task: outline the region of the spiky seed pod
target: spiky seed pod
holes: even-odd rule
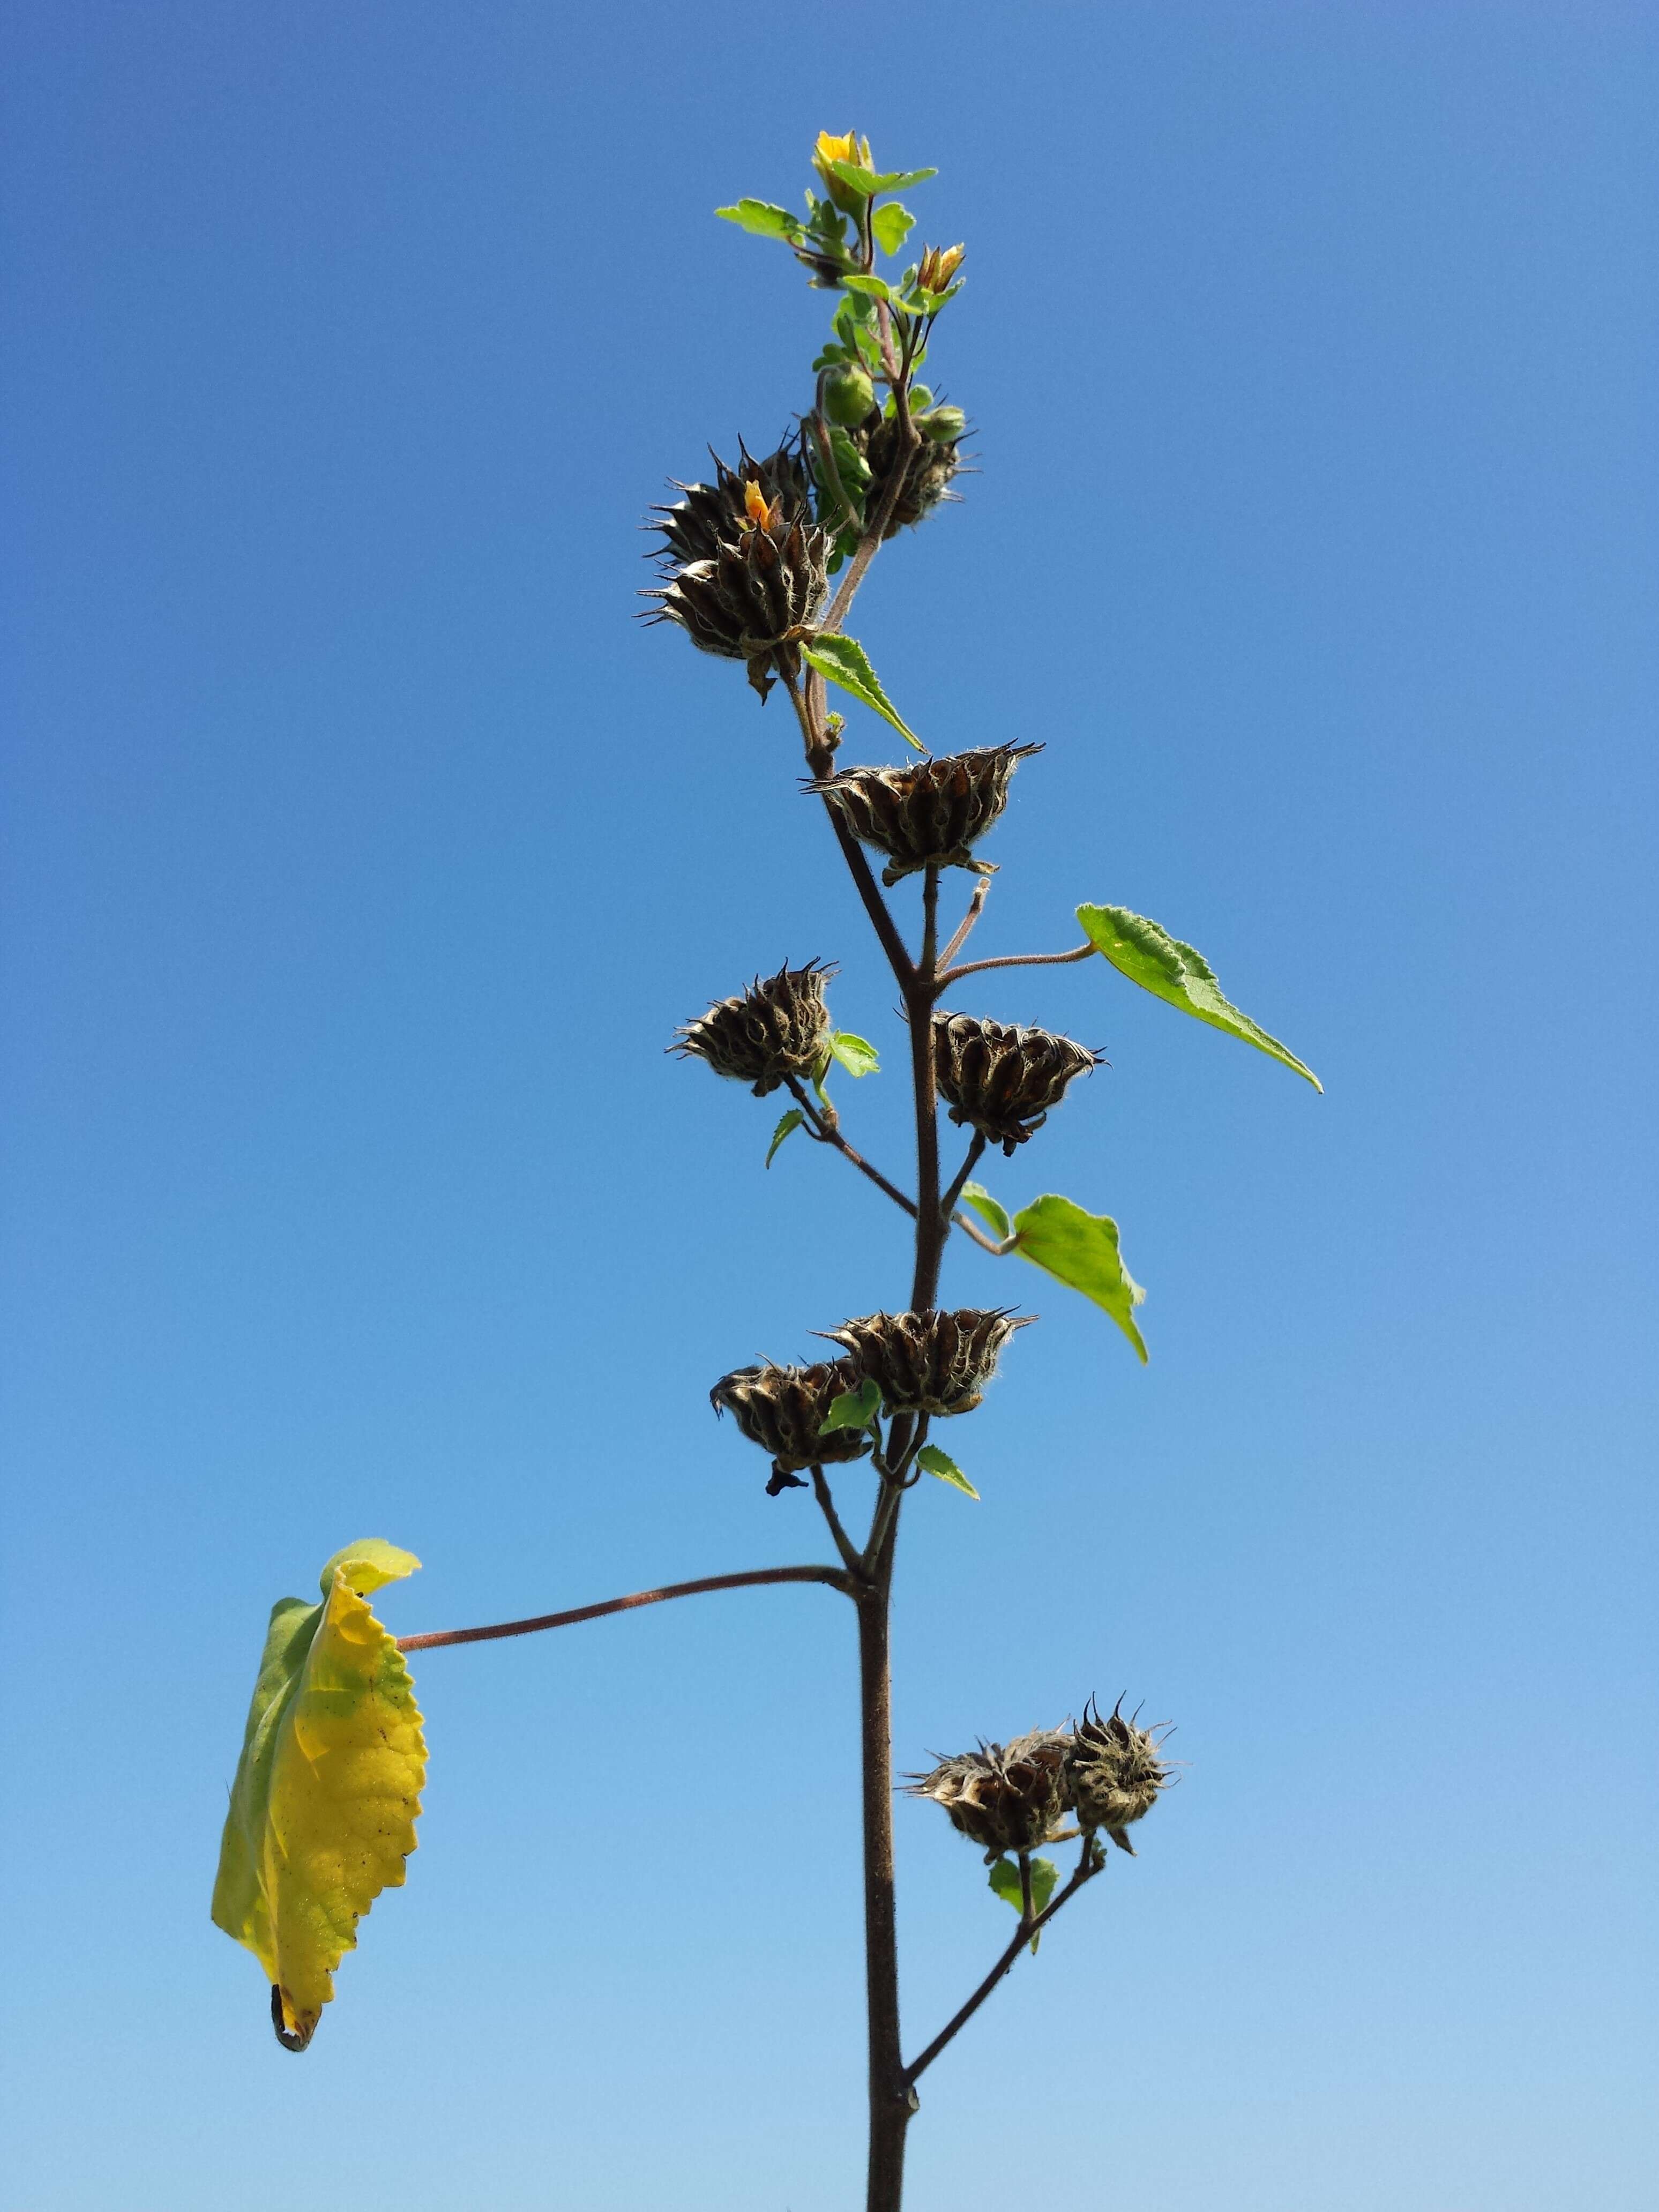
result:
[[[1010,780],[1019,761],[1042,750],[1041,745],[1026,744],[981,748],[899,767],[850,767],[805,787],[823,795],[852,835],[890,856],[882,878],[887,886],[931,864],[988,872],[990,865],[973,859],[970,848],[994,823],[1006,808]]]
[[[1010,1156],[1043,1123],[1048,1110],[1060,1103],[1070,1080],[1097,1066],[1098,1055],[1066,1037],[1038,1028],[1005,1024],[966,1015],[939,1012],[933,1017],[933,1033],[937,1085],[955,1124],[969,1126]]]
[[[943,500],[959,466],[958,436],[923,435],[920,445],[906,457],[896,416],[883,416],[869,430],[864,448],[872,479],[866,508],[870,514],[877,513],[893,472],[902,465],[903,473],[895,505],[884,536],[890,539],[901,527],[917,525]]]
[[[675,503],[653,510],[663,518],[645,526],[661,532],[666,543],[654,551],[669,569],[716,558],[721,545],[739,538],[749,514],[745,486],[754,483],[769,507],[779,504],[788,521],[811,520],[809,479],[801,455],[793,438],[761,459],[755,459],[739,441],[740,465],[734,471],[710,449],[716,472],[715,483],[676,483],[684,496]]]
[[[879,1313],[851,1320],[825,1335],[843,1346],[860,1379],[876,1381],[888,1412],[950,1416],[970,1412],[981,1403],[985,1385],[994,1375],[999,1354],[1015,1329],[1029,1324],[1001,1310],[962,1310],[954,1311]]]
[[[769,501],[757,483],[744,485],[748,520],[733,539],[721,541],[712,557],[693,562],[674,572],[667,586],[645,594],[662,601],[658,618],[677,622],[701,650],[745,662],[750,683],[763,702],[777,674],[792,682],[800,674],[799,639],[811,631],[822,609],[828,588],[827,563],[835,546],[832,534],[790,513],[784,497]]]
[[[835,969],[816,960],[796,970],[785,966],[771,977],[756,979],[747,991],[713,1004],[706,1014],[683,1025],[669,1050],[703,1059],[720,1077],[751,1083],[755,1097],[765,1097],[791,1075],[809,1079],[818,1073],[829,1054],[832,1027],[824,999],[825,982]]]
[[[1003,1852],[1030,1850],[1055,1835],[1070,1805],[1066,1787],[1066,1759],[1072,1740],[1064,1730],[1037,1730],[1003,1746],[982,1743],[979,1750],[941,1761],[932,1771],[911,1778],[908,1794],[931,1799],[943,1808],[953,1826],[994,1857]]]
[[[838,1430],[820,1436],[819,1429],[836,1398],[857,1384],[848,1361],[837,1360],[797,1367],[764,1363],[730,1373],[714,1385],[709,1395],[717,1415],[730,1411],[744,1437],[773,1455],[773,1474],[768,1486],[769,1495],[799,1484],[799,1470],[815,1465],[852,1462],[866,1455],[873,1441],[868,1431]]]
[[[1066,1761],[1067,1784],[1079,1825],[1086,1830],[1104,1829],[1116,1846],[1133,1856],[1133,1847],[1124,1831],[1145,1816],[1168,1784],[1170,1771],[1155,1735],[1124,1718],[1117,1708],[1103,1720],[1091,1701],[1073,1734]]]

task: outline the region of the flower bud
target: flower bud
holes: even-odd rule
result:
[[[1060,1103],[1070,1080],[1097,1065],[1097,1055],[1067,1038],[1035,1027],[1007,1025],[966,1015],[939,1012],[933,1016],[933,1031],[937,1085],[955,1124],[969,1126],[1010,1156],[1042,1124],[1049,1109]]]
[[[835,174],[832,165],[839,161],[872,170],[873,165],[868,138],[860,140],[855,133],[836,135],[824,131],[818,134],[811,161],[834,204],[843,211],[856,215],[861,210],[869,196],[858,191]]]
[[[943,405],[919,416],[918,426],[924,436],[936,443],[955,445],[965,433],[966,419],[963,410],[953,405]]]
[[[962,1310],[955,1311],[879,1313],[851,1320],[823,1335],[842,1346],[859,1379],[876,1382],[887,1412],[951,1416],[969,1412],[980,1404],[985,1386],[994,1374],[999,1354],[1015,1330],[1030,1323],[1001,1310]]]
[[[764,1097],[790,1076],[809,1079],[819,1072],[829,1054],[831,1025],[824,1000],[825,983],[834,969],[813,961],[796,971],[785,967],[768,979],[757,978],[746,992],[712,1004],[708,1013],[682,1026],[670,1050],[704,1059],[720,1077],[750,1083],[756,1097]]]
[[[824,377],[823,389],[823,410],[830,422],[849,428],[865,422],[875,405],[873,385],[867,373],[848,363],[829,371]]]
[[[820,1436],[819,1430],[836,1398],[856,1385],[848,1362],[839,1359],[798,1368],[763,1363],[728,1374],[714,1385],[709,1395],[717,1414],[731,1412],[742,1435],[773,1455],[773,1475],[768,1486],[770,1495],[797,1484],[799,1471],[817,1465],[852,1462],[866,1455],[873,1441],[868,1430],[838,1429]]]
[[[1080,1826],[1091,1832],[1103,1827],[1118,1847],[1133,1856],[1133,1847],[1124,1831],[1149,1811],[1163,1790],[1169,1786],[1170,1767],[1160,1757],[1160,1745],[1153,1735],[1123,1718],[1117,1708],[1103,1720],[1091,1700],[1073,1735],[1066,1760],[1067,1788]]]
[[[924,249],[916,272],[916,286],[922,290],[936,293],[947,290],[965,255],[965,246],[960,243],[951,248],[943,249],[930,246]]]
[[[851,834],[890,856],[882,878],[888,886],[928,865],[953,866],[986,872],[987,864],[973,860],[969,848],[993,826],[1006,807],[1010,777],[1020,759],[1042,750],[1036,744],[981,748],[960,755],[939,757],[902,768],[862,767],[846,769],[805,787],[823,795]]]
[[[908,1795],[927,1797],[941,1805],[954,1826],[994,1858],[1005,1851],[1028,1851],[1051,1839],[1059,1830],[1069,1805],[1066,1787],[1066,1762],[1071,1739],[1064,1730],[1036,1730],[1005,1746],[981,1743],[980,1750],[943,1760],[929,1773],[910,1778]]]

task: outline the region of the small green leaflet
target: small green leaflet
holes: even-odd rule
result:
[[[830,1042],[830,1050],[833,1057],[854,1079],[878,1071],[878,1054],[865,1038],[850,1032],[836,1031],[832,1034]]]
[[[887,720],[915,750],[925,753],[927,749],[902,720],[886,696],[863,647],[854,638],[824,632],[801,647],[803,658],[815,671],[848,692]]]
[[[922,1447],[916,1454],[916,1463],[926,1471],[978,1502],[980,1495],[951,1457],[938,1447],[929,1444]]]
[[[896,296],[885,281],[874,276],[848,275],[842,280],[847,289],[884,302],[895,303]]]
[[[893,255],[898,252],[915,221],[915,216],[898,203],[893,201],[876,210],[872,216],[872,228],[877,241],[884,252]]]
[[[746,197],[733,205],[715,210],[718,217],[736,222],[749,234],[783,240],[793,245],[800,243],[805,230],[799,219],[785,209]]]
[[[1122,1265],[1117,1224],[1109,1217],[1091,1215],[1067,1198],[1049,1193],[1040,1197],[1014,1217],[1012,1250],[1099,1305],[1121,1328],[1144,1364],[1147,1359],[1146,1348],[1133,1315],[1146,1294]]]
[[[963,1184],[959,1197],[990,1227],[999,1238],[1007,1242],[1013,1236],[1013,1225],[1006,1211],[983,1186],[970,1180]]]
[[[1018,1914],[1024,1912],[1024,1894],[1018,1863],[1005,1856],[991,1866],[988,1886]],[[1040,1915],[1051,1899],[1058,1881],[1058,1870],[1054,1863],[1039,1856],[1030,1861],[1033,1916]],[[1030,1950],[1035,1955],[1041,1941],[1041,1931],[1031,1939]]]
[[[846,161],[836,161],[830,166],[838,179],[862,196],[869,198],[880,193],[902,190],[936,176],[937,168],[925,168],[906,173],[875,173],[860,164]]]
[[[1158,923],[1121,907],[1085,904],[1077,909],[1077,917],[1091,945],[1121,974],[1157,997],[1217,1029],[1241,1039],[1300,1074],[1321,1092],[1323,1085],[1309,1067],[1224,997],[1213,971],[1196,948],[1171,938]]]
[[[776,1126],[766,1156],[765,1165],[769,1170],[779,1149],[796,1128],[803,1125],[805,1118],[800,1109],[793,1109],[784,1114]]]
[[[819,1434],[825,1435],[844,1429],[861,1429],[869,1425],[878,1411],[881,1403],[879,1388],[874,1381],[866,1379],[857,1390],[841,1393],[832,1402],[826,1416],[819,1425]]]

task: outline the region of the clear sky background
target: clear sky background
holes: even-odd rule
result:
[[[819,818],[797,793],[798,750],[777,700],[761,708],[738,672],[641,627],[636,520],[707,445],[763,447],[802,404],[829,303],[711,210],[743,193],[798,201],[813,133],[850,123],[888,166],[937,163],[919,236],[969,243],[933,380],[970,411],[982,474],[881,559],[856,622],[892,692],[936,748],[1039,738],[992,856],[1001,863],[980,949],[1073,943],[1085,897],[1149,912],[1206,951],[1233,997],[1317,1066],[1324,1098],[1103,964],[986,978],[958,1003],[1040,1020],[1110,1057],[1018,1159],[987,1179],[1012,1204],[1058,1188],[1122,1223],[1152,1364],[1098,1314],[1018,1264],[953,1249],[946,1295],[1036,1310],[983,1413],[948,1441],[984,1493],[915,1500],[897,1595],[898,1762],[1059,1719],[1093,1691],[1177,1718],[1181,1788],[930,2077],[912,2140],[916,2212],[1042,2197],[1153,2212],[1645,2212],[1659,2199],[1654,2142],[1654,116],[1659,22],[1646,8],[1117,5],[15,4],[5,31],[8,2212],[841,2212],[861,2166],[860,1956],[851,1616],[830,1593],[739,1593],[416,1668],[434,1759],[409,1885],[381,1899],[311,2051],[286,2056],[256,1966],[208,1924],[207,1893],[264,1615],[369,1532],[418,1551],[382,1611],[400,1633],[822,1553],[802,1493],[763,1494],[765,1467],[703,1395],[720,1372],[905,1290],[896,1218],[854,1176],[800,1142],[760,1166],[776,1109],[664,1055],[674,1024],[786,957],[842,963],[832,1005],[897,1060],[893,994]],[[906,2017],[912,2049],[945,2018],[1010,1932],[975,1854],[920,1805],[900,1811]],[[840,1085],[857,1135],[904,1159],[896,1075]],[[854,708],[846,758],[897,742]]]

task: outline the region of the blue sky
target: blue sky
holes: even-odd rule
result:
[[[709,444],[761,446],[802,405],[826,303],[716,204],[796,198],[820,126],[865,130],[893,166],[936,162],[920,235],[965,240],[969,281],[935,349],[935,379],[976,423],[965,500],[884,556],[856,624],[895,696],[936,748],[1040,738],[994,852],[981,951],[1073,942],[1079,900],[1118,901],[1201,945],[1238,1001],[1320,1070],[1325,1098],[1096,967],[975,980],[965,1009],[1071,1031],[1111,1061],[1018,1158],[987,1176],[1013,1203],[1052,1188],[1109,1212],[1146,1285],[1150,1364],[1081,1301],[953,1250],[945,1294],[1042,1317],[951,1442],[984,1494],[917,1496],[898,1575],[900,1765],[1058,1718],[1093,1691],[1179,1720],[1183,1784],[927,2081],[911,2185],[916,2212],[1042,2193],[1166,2212],[1638,2212],[1653,2203],[1653,111],[1651,11],[1613,5],[210,8],[22,1],[6,31],[8,2212],[274,2212],[320,2188],[365,2212],[832,2212],[858,2192],[861,2099],[851,1645],[828,1593],[746,1593],[478,1651],[428,1654],[416,1675],[434,1746],[407,1888],[381,1899],[304,2058],[282,2053],[251,1961],[206,1917],[225,1793],[268,1606],[374,1532],[421,1554],[425,1571],[385,1595],[400,1632],[574,1604],[676,1577],[819,1555],[799,1493],[763,1495],[763,1467],[703,1395],[722,1371],[898,1302],[907,1270],[894,1219],[854,1176],[798,1142],[769,1173],[770,1105],[663,1054],[709,997],[809,955],[841,963],[832,1005],[896,1063],[891,991],[820,823],[781,702],[634,623],[638,520]],[[925,1805],[900,1812],[906,2019],[913,2048],[952,2009],[1007,1932],[975,1855]],[[844,1101],[879,1159],[904,1156],[903,1091],[884,1073]],[[887,733],[854,708],[846,758],[890,757]]]

